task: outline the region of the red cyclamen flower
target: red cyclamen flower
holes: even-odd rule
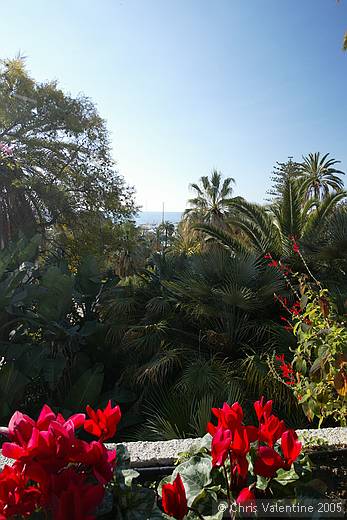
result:
[[[262,396],[259,400],[254,403],[254,407],[259,423],[264,416],[266,418],[271,415],[273,401],[271,400],[270,400],[265,403],[264,402],[264,396]]]
[[[259,426],[259,440],[267,443],[269,447],[273,447],[274,443],[281,437],[286,428],[284,421],[273,415],[265,416],[263,422]]]
[[[213,436],[211,445],[212,465],[215,466],[219,466],[223,465],[227,457],[230,447],[232,438],[232,434],[230,430],[219,427]]]
[[[104,410],[99,410],[95,411],[88,405],[86,408],[87,413],[90,418],[85,421],[84,425],[84,429],[89,433],[99,438],[100,441],[104,441],[110,439],[116,434],[117,426],[121,418],[121,414],[120,407],[116,405],[113,409],[111,405],[111,399]]]
[[[302,444],[298,441],[298,437],[295,431],[291,429],[289,429],[282,434],[281,441],[281,447],[282,451],[285,461],[285,469],[289,470],[292,464],[297,458],[301,452]]]
[[[257,457],[255,461],[253,466],[254,474],[262,476],[268,478],[273,478],[276,474],[277,470],[283,467],[283,461],[281,457],[272,447],[264,446],[260,446],[257,453]]]
[[[36,508],[42,504],[43,498],[41,491],[36,487],[32,486],[28,486],[28,480],[20,470],[6,465],[0,473],[0,519],[13,518],[19,515],[28,516],[32,514]]]
[[[52,478],[52,484],[50,509],[52,509],[54,520],[65,520],[72,517],[75,520],[93,520],[97,517],[91,514],[101,502],[104,496],[104,487],[99,484],[94,485],[86,482],[85,477],[71,468],[69,468]]]
[[[242,408],[238,402],[236,402],[231,406],[226,403],[224,403],[222,408],[212,408],[212,412],[218,419],[218,425],[216,426],[209,422],[207,426],[207,431],[212,435],[214,435],[218,428],[222,427],[222,428],[231,430],[232,431],[239,425],[241,425],[243,418],[243,412]]]
[[[252,491],[250,491],[249,487],[246,487],[241,490],[235,502],[239,505],[246,506],[250,506],[254,509],[256,504],[255,500],[255,496]]]
[[[187,500],[185,490],[180,474],[178,473],[173,483],[164,484],[162,487],[162,502],[163,508],[165,513],[173,517],[178,520],[183,520],[184,516],[187,514],[188,510]]]

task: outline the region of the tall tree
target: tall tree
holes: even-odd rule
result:
[[[311,153],[307,156],[303,157],[303,161],[301,165],[301,177],[304,182],[303,188],[306,192],[307,198],[313,196],[318,200],[320,200],[328,195],[330,191],[338,191],[342,190],[344,185],[342,180],[338,175],[344,175],[344,172],[334,167],[341,162],[329,157],[329,152],[323,156],[318,152],[316,153]]]
[[[272,186],[270,190],[268,190],[268,195],[273,199],[281,198],[283,194],[285,188],[286,180],[289,178],[297,178],[300,174],[301,168],[301,164],[293,160],[293,158],[289,157],[287,162],[284,163],[280,162],[276,162],[271,176]]]
[[[0,61],[0,140],[2,147],[2,152],[6,151],[6,160],[2,156],[1,169],[7,173],[0,178],[0,210],[3,214],[1,221],[8,223],[12,216],[8,209],[11,205],[11,196],[18,188],[32,214],[33,220],[46,228],[56,223],[65,224],[72,227],[81,213],[95,213],[111,219],[115,222],[132,215],[135,209],[132,189],[126,186],[124,180],[117,172],[111,156],[108,134],[105,124],[91,101],[83,96],[73,97],[59,89],[56,82],[37,83],[28,75],[23,58]],[[17,232],[22,230],[16,222]],[[6,240],[12,237],[4,234]]]
[[[235,199],[232,197],[233,193],[233,187],[236,181],[232,178],[226,178],[222,181],[222,174],[216,170],[213,170],[210,177],[204,176],[200,178],[199,184],[194,183],[190,186],[195,192],[196,196],[188,201],[191,207],[185,210],[185,216],[201,222],[218,224],[229,211],[232,204]]]

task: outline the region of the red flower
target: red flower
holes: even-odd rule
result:
[[[271,447],[264,446],[260,446],[257,453],[257,457],[255,461],[253,466],[254,474],[262,476],[268,478],[274,477],[278,469],[283,468],[283,461],[279,454]]]
[[[55,415],[46,404],[42,410],[37,422],[17,411],[12,418],[9,425],[9,437],[13,442],[3,443],[2,452],[4,456],[15,459],[18,468],[21,467],[30,478],[47,486],[47,475],[60,471],[70,463],[80,463],[88,466],[100,483],[104,484],[112,479],[116,455],[115,451],[108,451],[102,443],[94,441],[90,443],[79,440],[75,434],[75,427],[83,424],[85,415],[81,414],[74,415],[66,421],[60,414]]]
[[[289,429],[282,434],[281,441],[281,447],[282,451],[285,461],[285,469],[289,470],[292,464],[297,458],[301,452],[302,444],[298,441],[298,437],[295,431],[291,429]]]
[[[173,517],[178,520],[182,520],[187,513],[188,509],[187,500],[185,490],[182,480],[179,473],[178,473],[173,483],[164,484],[162,487],[162,502],[163,508],[165,513]]]
[[[101,442],[93,441],[91,443],[83,442],[81,451],[76,455],[75,462],[80,462],[91,467],[95,477],[101,484],[105,484],[112,479],[114,466],[116,461],[116,450],[108,450]]]
[[[0,518],[8,518],[17,517],[17,515],[29,516],[33,513],[35,509],[41,505],[43,499],[41,491],[37,487],[27,485],[28,480],[23,474],[15,468],[5,466],[0,474]]]
[[[279,264],[278,261],[274,260],[272,260],[268,265],[269,267],[273,267],[277,268]]]
[[[264,421],[260,424],[259,429],[259,440],[267,443],[271,447],[273,447],[274,443],[280,438],[282,434],[286,429],[285,424],[283,420],[280,421],[277,416],[271,415],[270,416],[264,417]]]
[[[295,316],[296,316],[300,315],[301,311],[301,305],[300,301],[296,301],[292,307],[291,306],[290,312]]]
[[[252,434],[253,430],[251,426],[240,426],[234,431],[232,444],[231,445],[231,449],[232,461],[236,468],[239,476],[243,479],[245,479],[247,475],[248,469],[248,461],[246,456],[250,448],[250,444],[249,433]]]
[[[254,402],[254,407],[259,423],[263,417],[266,418],[271,415],[273,401],[271,400],[270,400],[265,403],[264,402],[264,396],[262,396],[259,401]]]
[[[221,466],[225,461],[229,452],[232,438],[232,434],[230,430],[221,428],[218,428],[213,437],[211,446],[212,464],[214,466]]]
[[[224,403],[222,408],[212,408],[212,412],[218,419],[218,424],[216,428],[212,423],[208,423],[207,428],[208,432],[213,435],[219,427],[233,431],[238,425],[241,425],[243,418],[243,412],[242,408],[238,402],[236,402],[231,406],[226,403]]]
[[[54,520],[65,520],[69,518],[76,520],[94,520],[95,516],[91,514],[101,502],[104,496],[104,489],[102,485],[95,485],[86,483],[85,478],[70,467],[52,478],[52,487],[51,502],[50,506],[52,510]]]
[[[285,362],[284,358],[284,354],[280,355],[275,355],[276,360],[280,362],[280,367],[279,367],[282,373],[282,377],[287,381],[285,381],[287,385],[295,385],[295,382],[294,371],[291,365],[291,364]]]
[[[117,429],[117,426],[121,418],[121,414],[120,407],[116,405],[113,409],[111,405],[111,401],[110,399],[104,411],[99,409],[95,412],[89,405],[85,408],[90,419],[86,420],[84,424],[84,428],[86,431],[99,438],[100,441],[104,441],[114,437]]]
[[[80,441],[75,437],[73,421],[68,421],[64,424],[54,421],[49,424],[48,430],[39,430],[36,426],[32,428],[30,439],[25,438],[26,429],[19,429],[16,434],[18,440],[23,440],[19,444],[15,442],[11,443],[4,443],[2,447],[2,452],[5,457],[9,457],[27,464],[34,462],[38,462],[45,466],[48,471],[55,471],[62,467],[75,456],[79,449]]]
[[[295,240],[294,238],[293,240],[293,249],[294,253],[299,254],[300,252],[299,246],[298,245],[296,241]]]
[[[255,500],[255,496],[252,491],[250,491],[249,487],[244,487],[240,492],[236,500],[237,505],[247,506],[251,506],[255,513],[255,507],[256,503]]]

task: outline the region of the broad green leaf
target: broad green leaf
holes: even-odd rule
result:
[[[286,485],[292,483],[297,480],[299,479],[299,477],[295,471],[294,467],[291,468],[291,469],[287,471],[283,469],[279,469],[277,472],[277,475],[274,480],[278,482],[282,485]]]
[[[38,314],[48,321],[59,321],[70,310],[72,303],[72,291],[73,281],[70,275],[62,274],[58,267],[54,266],[49,268],[42,278],[41,286],[47,290],[41,293],[38,305]]]
[[[185,487],[188,504],[190,506],[194,503],[195,499],[198,499],[200,495],[204,492],[204,488],[211,483],[211,476],[212,462],[210,458],[195,456],[189,460],[177,466],[172,475],[172,482],[176,477],[179,472]]]

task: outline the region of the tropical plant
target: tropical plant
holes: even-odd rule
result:
[[[157,228],[157,239],[159,244],[160,244],[163,251],[167,250],[167,249],[172,241],[174,236],[175,230],[175,225],[171,222],[167,221],[163,221]]]
[[[303,182],[303,189],[306,194],[306,198],[308,199],[313,196],[317,200],[321,200],[328,196],[331,191],[336,192],[342,190],[344,185],[343,181],[338,175],[344,175],[343,171],[337,169],[335,165],[341,162],[329,157],[329,152],[322,157],[318,151],[317,153],[311,153],[307,156],[303,157],[303,161],[301,165],[301,172],[300,176]]]
[[[293,257],[292,239],[293,237],[300,242],[313,244],[319,242],[319,237],[323,236],[328,232],[329,218],[332,217],[338,205],[346,196],[346,192],[341,191],[328,194],[320,203],[314,199],[304,201],[300,182],[295,178],[288,176],[283,183],[282,196],[274,200],[272,204],[264,206],[242,200],[234,202],[234,216],[228,219],[231,229],[226,228],[222,230],[215,226],[206,224],[198,224],[194,226],[233,251],[255,251],[258,255],[263,255],[269,252],[274,256],[285,258]],[[241,230],[241,235],[235,235],[234,231],[235,227]]]
[[[117,369],[114,363],[114,353],[104,339],[105,326],[101,322],[98,312],[100,294],[107,285],[119,281],[113,276],[103,277],[94,258],[88,257],[83,260],[74,274],[69,271],[65,262],[50,262],[40,265],[37,259],[37,244],[33,243],[31,253],[26,246],[27,263],[22,264],[21,255],[3,251],[1,255],[1,274],[0,283],[2,296],[0,302],[0,357],[5,359],[0,374],[1,401],[0,406],[0,420],[7,418],[16,406],[21,406],[28,412],[35,412],[44,401],[63,410],[73,411],[87,404],[99,404],[119,393],[117,399],[121,402],[135,400],[136,396],[128,392],[122,395],[118,385]],[[29,263],[29,252],[32,259]]]
[[[110,260],[114,263],[113,267],[116,273],[122,278],[135,274],[142,269],[144,269],[148,258],[150,255],[150,249],[149,244],[142,232],[140,228],[136,227],[132,222],[125,222],[114,228],[114,240],[115,250],[109,252]]]
[[[297,344],[295,348],[292,363],[286,363],[283,356],[276,356],[277,360],[281,362],[282,379],[286,385],[291,387],[304,411],[311,422],[317,416],[319,420],[318,426],[331,417],[345,427],[347,412],[346,406],[347,384],[347,335],[343,319],[337,315],[336,309],[327,290],[322,288],[319,282],[314,288],[303,281],[301,285],[301,297],[296,308],[289,309],[283,302],[285,309],[288,313],[288,323],[297,338]]]
[[[199,184],[193,183],[190,187],[195,191],[196,196],[188,201],[191,207],[185,210],[185,216],[193,220],[216,224],[220,224],[223,218],[230,210],[231,206],[235,200],[232,196],[233,192],[233,186],[236,181],[232,178],[226,178],[222,183],[222,174],[216,170],[213,170],[210,177],[204,176],[200,178]]]
[[[202,242],[201,238],[196,230],[192,226],[188,219],[184,219],[178,224],[176,232],[169,249],[169,254],[173,254],[180,255],[184,254],[189,256],[193,254],[197,254],[201,252],[202,246]]]

